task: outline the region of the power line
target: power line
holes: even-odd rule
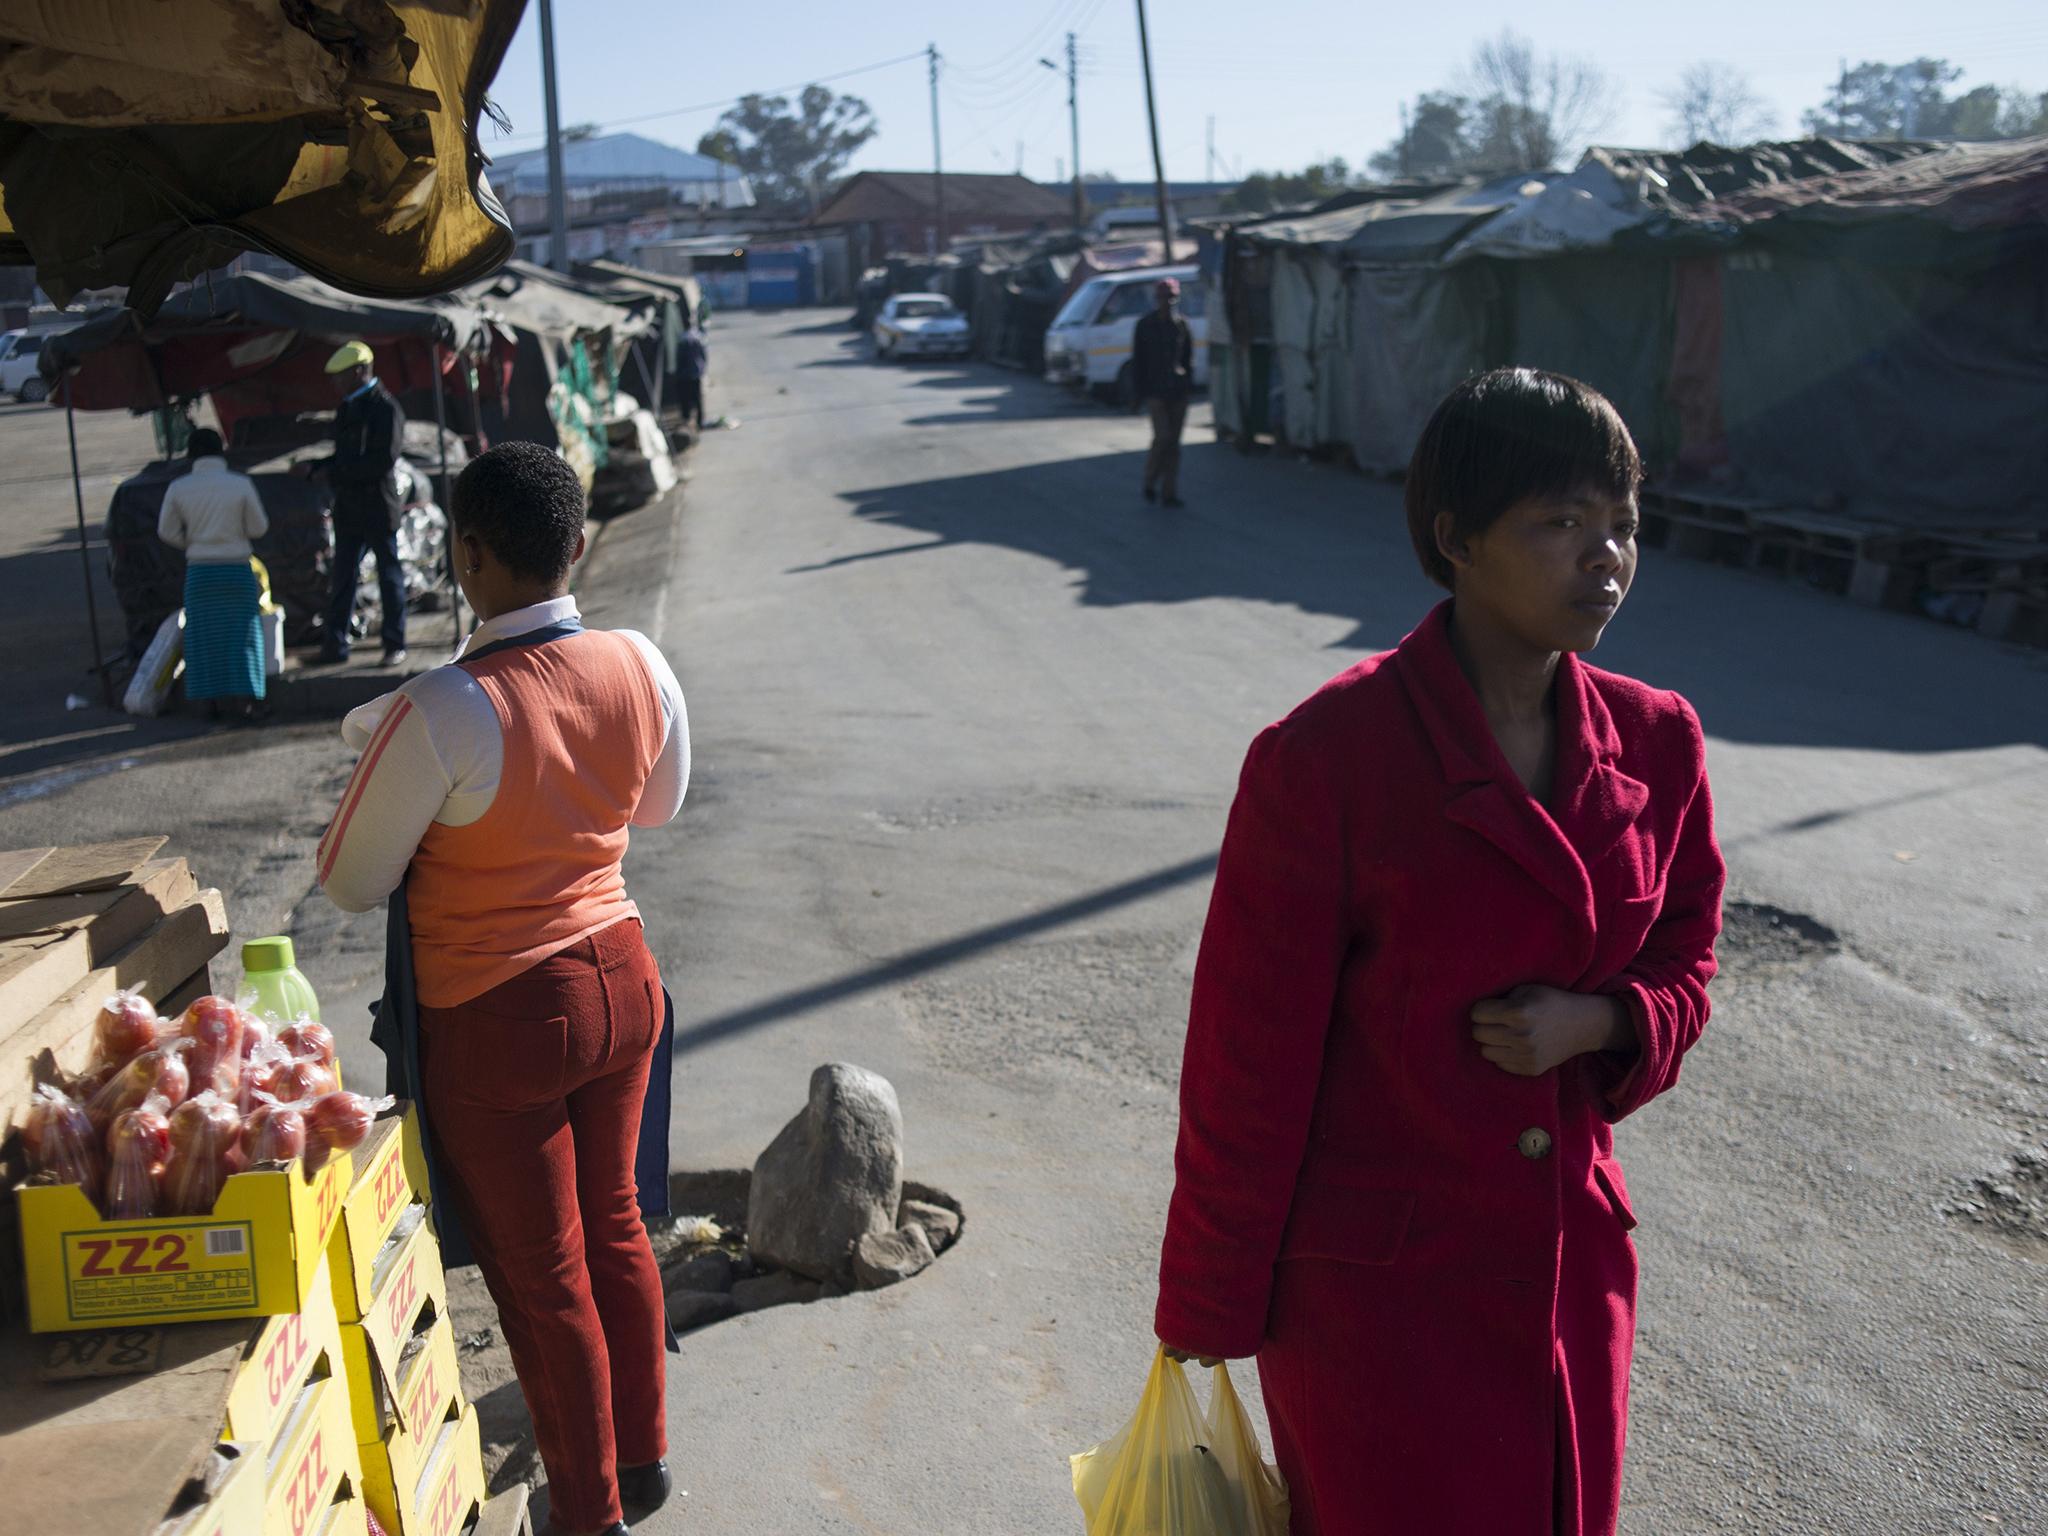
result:
[[[786,85],[771,87],[732,97],[602,122],[592,125],[601,130],[626,126],[734,106],[750,96],[774,96],[881,70],[910,62],[923,62],[927,56],[923,49],[914,53]],[[526,133],[505,136],[507,142],[525,139],[545,139],[545,134]]]

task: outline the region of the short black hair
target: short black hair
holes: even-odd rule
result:
[[[565,575],[573,562],[577,540],[584,530],[586,497],[576,473],[554,450],[532,442],[514,441],[495,446],[468,464],[457,478],[452,497],[454,522],[459,532],[478,537],[507,568],[520,577],[553,582]]]
[[[1495,369],[1464,380],[1440,403],[1421,434],[1406,476],[1405,501],[1411,540],[1425,573],[1439,586],[1451,589],[1454,569],[1438,547],[1435,526],[1439,514],[1449,512],[1456,535],[1469,538],[1486,530],[1514,505],[1532,497],[1561,496],[1591,490],[1628,502],[1636,495],[1643,475],[1639,452],[1619,412],[1605,396],[1577,379],[1531,367]]]
[[[205,456],[220,456],[225,452],[222,438],[218,432],[207,428],[199,428],[192,431],[188,437],[187,456],[194,459]]]

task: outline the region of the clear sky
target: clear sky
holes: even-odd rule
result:
[[[1776,113],[1780,132],[1797,132],[1801,110],[1820,103],[1840,64],[1942,56],[1965,69],[1963,87],[1985,83],[2048,90],[2048,7],[2039,0],[1867,0],[1859,5],[1801,0],[1638,1],[1631,5],[1541,0],[1376,7],[1330,0],[1147,0],[1167,175],[1204,180],[1210,117],[1220,175],[1293,168],[1336,154],[1357,165],[1398,135],[1401,102],[1454,81],[1476,41],[1510,26],[1545,51],[1587,59],[1614,77],[1618,89],[1597,142],[1638,146],[1670,143],[1661,96],[1686,64],[1709,59],[1738,67]],[[710,6],[663,0],[554,0],[563,123],[593,121],[692,148],[731,98],[861,70],[831,85],[869,101],[882,129],[852,168],[929,169],[932,147],[928,82],[922,57],[866,69],[937,45],[942,58],[940,107],[946,168],[961,171],[1016,170],[1051,181],[1069,150],[1064,78],[1038,64],[1041,55],[1060,60],[1066,30],[1080,34],[1081,155],[1087,169],[1140,180],[1150,176],[1133,0],[966,0],[917,6],[894,0],[858,8],[836,0],[766,0]],[[492,89],[514,124],[509,139],[486,125],[484,147],[506,151],[537,146],[544,130],[536,0]]]

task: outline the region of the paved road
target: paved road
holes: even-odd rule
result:
[[[628,871],[684,1013],[677,1167],[746,1165],[800,1103],[813,1064],[848,1058],[897,1083],[910,1133],[909,1171],[965,1202],[967,1235],[927,1276],[888,1292],[751,1316],[692,1336],[671,1378],[672,1434],[691,1513],[646,1530],[1067,1533],[1077,1529],[1063,1458],[1118,1426],[1143,1381],[1154,1257],[1169,1182],[1179,1038],[1210,868],[1242,749],[1255,730],[1358,655],[1395,643],[1433,600],[1407,548],[1396,489],[1339,471],[1233,453],[1191,421],[1184,513],[1137,500],[1143,426],[985,367],[880,368],[818,314],[719,318],[713,405],[742,423],[699,450],[678,523],[629,518],[607,530],[583,583],[605,621],[645,626],[665,644],[688,690],[699,766],[681,822],[637,840]],[[1651,557],[1601,662],[1688,692],[1705,718],[1737,912],[1715,1021],[1677,1092],[1622,1128],[1645,1274],[1624,1529],[1638,1536],[1729,1530],[1915,1533],[2042,1529],[2048,1420],[2043,1166],[2012,1159],[2048,1148],[2048,659],[1750,575]],[[375,926],[335,920],[309,892],[309,844],[344,767],[323,735],[305,732],[176,746],[124,773],[0,805],[0,845],[112,826],[174,826],[251,923],[295,930],[334,1015],[374,993]]]

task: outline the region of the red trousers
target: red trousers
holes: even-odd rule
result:
[[[660,1274],[635,1201],[634,1156],[651,1055],[664,1018],[659,974],[635,919],[588,937],[468,1003],[447,1009],[420,1008],[422,1076],[433,1145],[501,1320],[549,1479],[552,1517],[566,1531],[598,1531],[622,1518],[614,1468],[644,1465],[665,1457],[665,1313]]]

